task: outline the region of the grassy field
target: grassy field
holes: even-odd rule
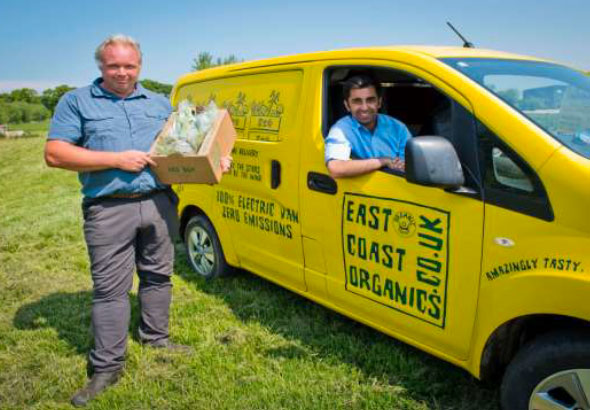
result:
[[[497,391],[483,389],[465,372],[249,274],[241,273],[229,279],[206,282],[194,276],[185,262],[182,247],[178,245],[171,317],[171,332],[176,341],[194,346],[194,355],[178,356],[142,347],[137,341],[134,330],[138,322],[135,290],[131,296],[133,307],[126,372],[121,382],[89,405],[90,409],[455,409],[497,410]],[[82,235],[79,186],[75,173],[47,168],[42,161],[43,137],[14,140],[0,140],[0,329],[0,409],[68,409],[71,394],[85,383],[86,356],[92,342],[90,329],[91,284],[86,251]]]
[[[14,124],[8,124],[9,130],[21,130],[32,133],[40,135],[46,133],[49,127],[50,120],[49,119],[42,121],[38,122],[34,122]]]

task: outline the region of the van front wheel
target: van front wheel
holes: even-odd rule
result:
[[[229,274],[232,270],[227,263],[217,234],[210,221],[204,215],[198,215],[191,218],[188,223],[184,233],[185,245],[188,261],[192,269],[198,274],[206,279],[211,279]]]
[[[567,332],[551,333],[540,337],[527,344],[516,356],[507,369],[501,385],[501,396],[502,408],[506,410],[556,410],[561,409],[590,410],[590,332]]]

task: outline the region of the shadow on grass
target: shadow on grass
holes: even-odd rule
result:
[[[375,379],[404,388],[407,395],[418,401],[425,402],[437,409],[464,409],[493,410],[498,409],[496,390],[484,387],[465,371],[366,326],[356,322],[256,276],[240,270],[233,277],[209,281],[205,281],[192,272],[183,259],[185,255],[178,251],[176,273],[187,281],[194,283],[197,288],[224,301],[242,322],[258,322],[271,331],[295,343],[268,349],[264,352],[267,356],[288,359],[306,359],[313,355],[314,360],[351,364],[362,372],[368,383]]]
[[[93,345],[93,339],[91,327],[92,291],[82,291],[73,293],[57,292],[44,297],[32,303],[22,306],[17,312],[13,320],[14,326],[20,330],[33,330],[50,327],[56,330],[59,338],[67,342],[79,354],[87,354]],[[136,329],[139,323],[139,311],[136,295],[130,293],[131,313],[131,328]],[[137,337],[134,332],[133,338]]]

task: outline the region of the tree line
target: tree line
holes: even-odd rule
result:
[[[68,85],[60,85],[54,88],[45,89],[40,95],[36,90],[29,88],[24,88],[16,89],[6,93],[0,93],[0,124],[10,123],[14,124],[45,120],[51,117],[60,98],[67,92],[76,88]],[[144,79],[139,82],[147,89],[168,96],[172,89],[172,85],[163,83],[148,79]]]
[[[199,52],[196,58],[194,58],[191,65],[191,70],[196,71],[211,68],[219,66],[232,64],[244,61],[233,54],[223,58],[217,57],[216,59],[210,52]]]
[[[45,90],[40,95],[36,90],[29,88],[16,89],[8,93],[0,93],[0,124],[9,123],[19,123],[35,121],[42,121],[50,117],[56,104],[61,95],[74,88],[66,85],[61,85],[54,88]]]

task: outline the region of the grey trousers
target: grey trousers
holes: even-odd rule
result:
[[[168,339],[169,309],[171,298],[171,277],[173,269],[174,252],[172,238],[176,235],[178,226],[174,194],[161,191],[147,198],[131,199],[105,199],[83,204],[84,232],[90,258],[93,287],[92,325],[94,336],[94,346],[89,355],[89,363],[95,373],[119,370],[123,367],[130,319],[129,293],[132,287],[134,270],[139,276],[138,296],[140,308],[139,339],[146,344]]]

